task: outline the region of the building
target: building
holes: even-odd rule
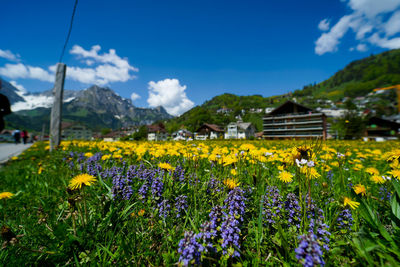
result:
[[[248,122],[245,122],[240,121],[236,122],[232,122],[227,125],[227,130],[225,134],[225,139],[248,139],[255,136],[255,129],[254,125]]]
[[[92,130],[83,125],[78,123],[68,122],[62,122],[61,127],[61,133],[62,139],[67,140],[79,139],[80,140],[91,140],[93,135]]]
[[[376,140],[381,139],[395,139],[399,136],[400,124],[394,121],[389,120],[377,117],[372,117],[368,119],[367,126],[364,135],[365,138],[370,139]]]
[[[163,141],[167,140],[168,136],[168,134],[166,130],[164,125],[161,123],[153,125],[147,125],[148,133],[147,137],[148,141]]]
[[[222,129],[218,126],[214,124],[210,124],[206,123],[196,130],[195,135],[195,139],[198,140],[215,139],[222,138],[224,134],[224,130]]]
[[[327,135],[326,117],[324,113],[315,111],[309,108],[292,101],[288,101],[283,104],[272,111],[263,118],[263,138],[268,139],[280,139],[297,138],[301,139],[318,138],[326,139]]]
[[[109,141],[107,142],[113,141],[117,141],[121,139],[122,137],[126,136],[124,131],[112,131],[102,136],[103,141]]]
[[[181,129],[173,133],[172,134],[171,136],[173,140],[177,141],[182,140],[193,140],[193,133],[185,129]]]

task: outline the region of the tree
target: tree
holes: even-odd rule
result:
[[[101,128],[101,133],[102,135],[106,135],[110,133],[112,130],[109,128],[103,128],[102,130]]]
[[[133,139],[136,140],[142,140],[147,139],[148,131],[148,130],[146,125],[142,125],[139,129],[138,131],[133,134]]]

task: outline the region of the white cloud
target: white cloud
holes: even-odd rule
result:
[[[108,53],[99,54],[101,47],[98,45],[93,46],[90,50],[86,50],[76,44],[71,50],[70,53],[82,59],[83,64],[85,64],[90,67],[81,67],[68,65],[67,70],[66,79],[71,79],[86,84],[91,84],[104,85],[113,82],[125,82],[136,77],[131,73],[139,70],[129,64],[128,59],[119,57],[114,49],[110,49]],[[22,78],[37,79],[42,81],[53,82],[55,81],[56,64],[48,67],[49,71],[39,67],[25,65],[21,63],[11,64],[7,63],[4,67],[0,67],[0,75],[1,75],[14,79]],[[7,51],[0,50],[0,57],[5,57],[10,60],[17,60],[19,56],[15,56],[11,51],[5,50]]]
[[[86,60],[83,62],[90,66],[95,64],[99,64],[95,67],[91,68],[72,67],[67,67],[67,78],[69,78],[86,84],[94,83],[99,85],[103,85],[112,82],[125,82],[136,77],[130,73],[133,72],[137,72],[138,69],[130,65],[127,59],[119,57],[114,49],[110,49],[108,53],[99,54],[101,47],[98,45],[92,46],[91,50],[87,50],[75,44],[70,51],[70,53]]]
[[[322,31],[326,31],[329,30],[330,26],[330,21],[327,19],[325,19],[321,21],[320,22],[318,26],[318,29]]]
[[[336,25],[334,25],[328,33],[323,33],[320,38],[316,41],[316,45],[315,50],[316,54],[321,55],[328,52],[333,52],[337,50],[337,47],[340,42],[339,41],[349,29],[350,27],[350,21],[351,21],[353,17],[351,16],[343,16]]]
[[[315,54],[322,55],[329,52],[333,52],[337,51],[342,38],[351,29],[355,34],[355,39],[358,43],[356,50],[364,52],[367,48],[366,43],[378,46],[382,48],[400,48],[399,42],[396,37],[391,39],[388,38],[400,32],[400,11],[396,9],[400,8],[400,0],[351,0],[346,3],[352,10],[351,14],[344,15],[328,32],[322,34],[315,43]],[[322,30],[326,28],[327,19],[320,21],[318,27]],[[378,37],[384,35],[386,37]]]
[[[356,48],[358,51],[363,52],[367,51],[368,49],[366,45],[364,44],[358,44]]]
[[[400,37],[389,39],[380,37],[379,34],[376,33],[369,38],[370,43],[378,46],[383,48],[394,49],[399,48],[400,46]]]
[[[19,61],[19,57],[21,57],[17,54],[18,55],[13,54],[10,50],[1,50],[0,48],[0,57],[3,58],[7,59],[11,61]]]
[[[134,101],[141,98],[141,96],[136,93],[132,93],[131,95],[131,99],[133,103]]]
[[[53,74],[51,74],[47,71],[39,67],[35,67],[27,65],[25,65],[21,63],[16,63],[18,64],[5,64],[5,66],[4,67],[0,67],[0,75],[13,79],[24,78],[36,79],[38,80],[50,82],[54,82],[55,78]]]
[[[149,83],[149,97],[147,101],[150,107],[163,106],[169,114],[176,116],[180,115],[194,106],[193,102],[187,98],[185,91],[186,89],[186,85],[180,85],[179,79],[165,79],[157,82],[151,81]]]
[[[400,32],[400,11],[396,11],[398,12],[395,12],[384,26],[385,32],[387,37],[393,36],[395,34]]]
[[[348,4],[355,12],[358,12],[364,15],[369,18],[374,18],[379,14],[384,13],[391,12],[400,6],[400,0],[350,0]]]

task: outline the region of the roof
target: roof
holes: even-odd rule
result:
[[[248,129],[252,124],[249,122],[238,122],[237,124],[239,128],[243,129],[244,130]]]
[[[61,122],[61,129],[66,129],[71,127],[76,124],[72,122]]]
[[[150,133],[158,133],[156,132],[166,133],[166,132],[165,128],[163,124],[158,124],[154,125],[147,125],[148,131]]]
[[[304,106],[295,102],[289,100],[287,101],[269,113],[269,115],[287,114],[294,113],[308,113],[313,111],[312,109]]]
[[[195,132],[202,132],[203,129],[207,131],[206,129],[216,132],[224,132],[224,130],[223,130],[218,126],[214,124],[211,124],[205,123]]]
[[[398,123],[394,121],[389,120],[377,117],[371,117],[368,121],[368,125],[370,125],[374,124],[380,127],[388,127],[392,129],[398,131],[396,130],[400,128],[400,123]]]

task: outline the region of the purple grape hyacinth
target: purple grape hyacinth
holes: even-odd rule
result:
[[[227,209],[229,215],[234,216],[232,217],[239,218],[240,216],[240,221],[243,221],[243,216],[245,212],[245,201],[244,194],[243,190],[238,187],[236,187],[229,192],[227,197],[224,202],[225,206],[224,208]]]
[[[175,203],[176,216],[178,219],[181,215],[180,212],[186,210],[188,206],[187,201],[187,196],[183,195],[181,195],[177,197],[176,196]]]
[[[303,266],[311,267],[320,265],[324,267],[325,263],[323,259],[323,253],[315,235],[312,233],[308,233],[310,234],[300,236],[299,239],[301,240],[299,244],[298,248],[295,249],[296,257],[300,262]]]
[[[198,239],[201,239],[201,234],[195,234],[194,232],[190,231],[186,231],[184,235],[184,238],[180,240],[179,245],[178,251],[181,255],[180,256],[179,261],[183,266],[187,266],[194,263],[199,264],[200,264],[201,254],[205,249],[205,247],[200,243],[202,242],[198,242]]]
[[[353,224],[353,218],[350,210],[348,209],[344,209],[339,215],[337,220],[338,228],[342,233],[348,233],[351,231],[351,227]]]
[[[239,244],[240,235],[239,222],[234,216],[228,215],[226,216],[225,216],[224,220],[221,226],[221,236],[223,240],[223,242],[221,246],[223,249],[223,254],[232,253],[230,256],[235,257],[239,257],[240,255],[238,251],[233,249],[234,247],[235,246],[239,248],[240,248],[240,242]]]
[[[282,212],[284,205],[283,201],[278,188],[274,186],[268,186],[266,190],[266,193],[264,199],[264,209],[263,213],[265,216],[266,220],[269,224],[273,224],[277,222],[282,216]]]
[[[221,224],[223,217],[225,214],[221,206],[217,205],[218,206],[213,207],[210,213],[209,212],[210,223],[211,221],[211,226],[213,230],[217,230],[217,229]]]
[[[165,219],[166,218],[168,217],[171,207],[170,203],[169,205],[169,200],[165,199],[166,200],[161,201],[158,206],[159,208],[159,216]]]
[[[288,225],[289,227],[294,226],[298,229],[300,229],[301,215],[301,208],[299,204],[298,199],[296,195],[292,193],[289,193],[286,198],[285,204],[285,208],[288,212],[288,219],[287,217]]]

